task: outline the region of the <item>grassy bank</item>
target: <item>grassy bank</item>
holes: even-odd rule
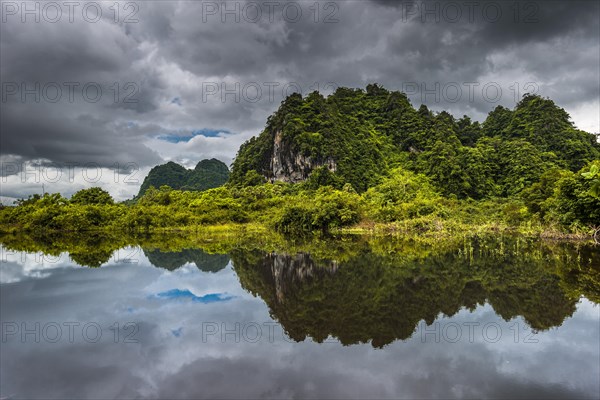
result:
[[[121,232],[129,234],[163,232],[229,231],[231,227],[257,232],[275,231],[290,236],[310,236],[337,233],[366,233],[378,235],[422,235],[434,237],[484,233],[515,233],[532,236],[569,239],[591,237],[600,225],[600,200],[591,190],[593,183],[581,175],[572,174],[557,181],[543,181],[517,195],[507,198],[492,198],[477,200],[442,196],[426,177],[397,168],[391,176],[363,193],[357,193],[348,183],[341,188],[330,186],[312,186],[311,182],[296,184],[274,183],[240,187],[229,185],[201,192],[173,190],[166,186],[156,189],[152,187],[134,202],[115,203],[108,193],[99,188],[85,189],[67,199],[56,193],[34,196],[18,202],[16,206],[0,208],[0,232],[60,231],[65,232]]]

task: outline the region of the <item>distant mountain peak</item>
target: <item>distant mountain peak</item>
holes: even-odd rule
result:
[[[187,169],[181,165],[172,161],[153,167],[143,182],[137,197],[140,197],[152,186],[159,188],[164,185],[168,186],[176,190],[202,191],[224,185],[229,180],[229,170],[226,164],[216,158],[200,160],[194,169]]]

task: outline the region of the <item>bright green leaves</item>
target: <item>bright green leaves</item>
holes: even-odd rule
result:
[[[330,187],[322,187],[314,192],[306,192],[295,198],[291,198],[284,208],[282,213],[275,223],[275,227],[277,231],[288,234],[301,235],[317,231],[325,233],[333,229],[354,224],[360,220],[360,196],[350,190],[337,190]]]
[[[581,174],[586,180],[591,180],[590,187],[589,191],[591,195],[595,197],[600,198],[600,168],[598,163],[591,165],[588,172],[582,172]]]

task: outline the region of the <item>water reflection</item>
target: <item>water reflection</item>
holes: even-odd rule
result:
[[[396,340],[410,338],[421,320],[431,325],[440,315],[453,316],[463,308],[473,310],[479,305],[490,304],[496,313],[507,321],[520,315],[534,331],[538,331],[560,326],[565,319],[573,314],[581,294],[597,300],[600,287],[597,253],[588,248],[575,249],[566,245],[553,253],[549,248],[521,248],[518,253],[515,247],[499,252],[487,252],[480,243],[474,243],[468,255],[452,249],[423,257],[411,258],[402,253],[384,255],[375,253],[369,246],[364,246],[356,257],[340,263],[329,260],[318,262],[306,253],[293,255],[259,252],[232,252],[233,263],[242,286],[265,301],[275,319],[279,321],[291,337],[300,342],[309,336],[320,343],[332,334],[344,344],[364,343],[371,342],[374,347],[381,347]],[[576,262],[577,254],[597,258],[588,260],[588,268],[583,268]],[[582,280],[588,286],[579,286]]]
[[[199,270],[206,272],[217,272],[225,268],[229,261],[229,256],[225,254],[209,254],[199,249],[185,249],[181,251],[164,252],[157,249],[143,249],[144,254],[153,265],[157,267],[166,269],[171,271],[179,268],[188,263],[193,263]]]
[[[77,265],[94,268],[107,264],[110,260],[116,256],[116,262],[126,257],[127,252],[119,253],[123,248],[134,246],[141,250],[152,265],[172,271],[177,269],[188,263],[195,264],[199,270],[207,272],[217,272],[225,268],[229,261],[229,255],[222,253],[208,252],[200,248],[193,247],[188,238],[179,236],[154,236],[148,235],[139,237],[119,236],[98,233],[92,234],[73,233],[68,235],[63,235],[55,233],[40,233],[27,235],[3,235],[0,240],[6,251],[39,252],[50,257],[59,257],[66,251],[71,261]],[[137,251],[129,252],[130,258],[135,258]]]
[[[1,312],[2,322],[34,323],[95,322],[104,329],[102,340],[92,343],[82,340],[79,330],[73,343],[66,334],[59,342],[21,340],[21,335],[10,335],[2,345],[0,397],[25,398],[291,398],[458,398],[599,398],[599,341],[600,259],[598,248],[583,244],[547,242],[517,238],[482,238],[434,243],[358,237],[304,243],[252,240],[205,240],[201,237],[79,238],[46,239],[0,238],[3,245]],[[136,344],[113,340],[115,322],[121,329],[130,321],[137,325]],[[492,323],[503,333],[498,342],[482,336],[482,327]],[[450,341],[444,329],[449,326],[463,327],[463,337]],[[263,326],[263,337],[253,341],[254,331],[244,333],[244,326]],[[58,258],[42,263],[33,251]],[[465,327],[477,324],[472,342]],[[266,326],[275,333],[270,338]]]

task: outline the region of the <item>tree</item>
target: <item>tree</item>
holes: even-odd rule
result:
[[[478,122],[472,122],[470,118],[466,115],[457,122],[458,128],[458,137],[462,145],[471,147],[475,145],[482,135],[482,131],[480,126]]]
[[[243,186],[247,187],[254,186],[263,185],[261,184],[265,183],[265,178],[256,171],[254,170],[249,170],[244,177]]]
[[[70,202],[71,204],[88,205],[99,205],[114,204],[114,200],[108,192],[98,187],[93,187],[88,189],[84,189],[77,192],[71,197]]]
[[[579,227],[600,226],[600,197],[597,196],[595,190],[595,182],[600,163],[596,161],[588,166],[584,167],[579,173],[575,174],[570,172],[558,181],[552,197],[546,201],[545,205],[548,209],[549,217],[567,227]]]
[[[504,132],[506,128],[510,123],[513,113],[512,111],[502,106],[497,106],[493,111],[489,113],[482,127],[482,131],[485,136],[489,137],[504,136]]]

